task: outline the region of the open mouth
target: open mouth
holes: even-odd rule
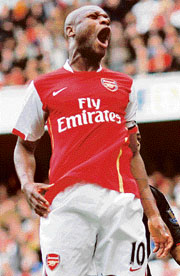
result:
[[[105,47],[109,46],[108,45],[108,44],[110,37],[110,28],[108,27],[104,27],[106,28],[101,29],[97,36],[98,39],[102,46],[103,45]]]

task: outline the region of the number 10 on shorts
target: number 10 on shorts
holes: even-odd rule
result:
[[[133,242],[132,245],[131,259],[130,264],[133,265],[137,265],[142,266],[144,262],[145,258],[145,246],[143,242],[142,242],[138,244],[136,243],[138,242]]]

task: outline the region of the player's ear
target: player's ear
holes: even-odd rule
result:
[[[75,35],[75,30],[74,26],[70,25],[69,24],[66,28],[66,34],[67,38],[74,37]]]

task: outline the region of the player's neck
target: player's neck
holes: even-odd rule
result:
[[[97,71],[100,67],[100,61],[94,60],[93,59],[91,60],[88,58],[84,58],[79,56],[79,57],[74,58],[72,57],[69,58],[69,64],[73,70],[74,71]]]

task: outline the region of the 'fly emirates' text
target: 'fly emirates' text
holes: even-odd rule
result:
[[[117,114],[108,110],[101,111],[97,109],[101,108],[100,107],[100,99],[82,98],[78,98],[79,109],[83,111],[79,114],[73,115],[69,117],[62,117],[58,119],[57,118],[58,126],[58,132],[60,133],[69,129],[79,126],[90,124],[108,122],[114,122],[118,124],[122,123],[121,122],[121,117]],[[85,110],[85,108],[91,108],[97,110],[90,112]]]

